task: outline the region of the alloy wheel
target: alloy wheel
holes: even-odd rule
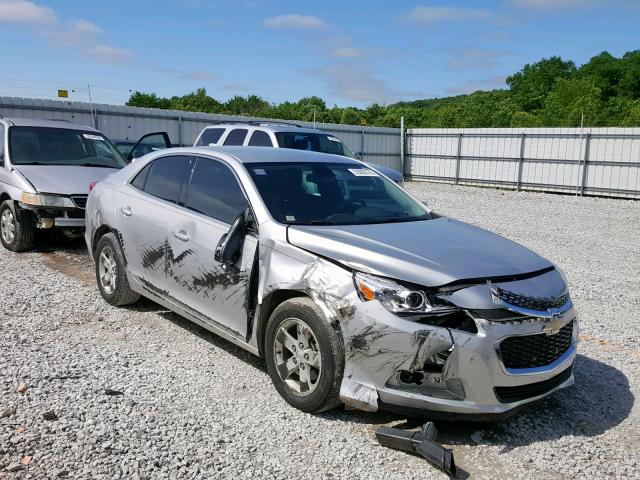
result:
[[[274,350],[275,364],[280,377],[296,395],[305,396],[311,394],[318,385],[322,370],[322,360],[318,341],[313,331],[304,321],[296,318],[288,318],[280,325],[274,339]]]
[[[8,244],[12,243],[15,237],[16,232],[16,228],[15,219],[12,211],[7,207],[2,213],[0,220],[0,230],[3,240]]]
[[[98,264],[99,268],[99,280],[102,287],[105,292],[110,295],[116,290],[117,266],[115,253],[111,247],[105,246],[101,251]]]

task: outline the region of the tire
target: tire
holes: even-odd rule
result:
[[[35,222],[31,213],[27,211],[21,211],[12,200],[4,200],[0,206],[0,239],[4,247],[11,251],[20,252],[28,250],[32,248],[34,244]]]
[[[96,280],[101,294],[105,301],[114,306],[123,306],[135,303],[140,299],[140,295],[131,289],[126,274],[126,265],[123,252],[118,241],[113,233],[107,233],[100,238],[97,245],[95,255],[95,266]]]
[[[267,370],[279,394],[293,407],[308,413],[316,413],[331,409],[341,404],[339,395],[344,369],[344,349],[342,339],[339,333],[324,317],[321,311],[309,298],[299,297],[285,301],[276,308],[267,323],[264,348]],[[291,334],[290,338],[284,335],[285,329]],[[297,373],[286,375],[296,367]],[[292,352],[291,347],[298,353]]]

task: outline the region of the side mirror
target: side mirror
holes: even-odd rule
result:
[[[222,236],[215,250],[215,260],[223,264],[228,265],[235,263],[239,257],[245,236],[246,236],[248,223],[247,221],[248,215],[246,210],[240,213],[235,219],[228,232]]]

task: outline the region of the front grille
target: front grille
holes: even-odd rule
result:
[[[563,383],[570,378],[572,371],[572,366],[556,376],[544,381],[513,387],[494,387],[494,392],[499,402],[504,403],[511,403],[542,395],[552,390]]]
[[[84,209],[86,206],[87,201],[88,197],[87,195],[72,195],[71,198],[72,200],[78,208]]]
[[[572,342],[574,321],[572,320],[553,335],[541,334],[527,335],[508,337],[500,343],[500,353],[505,367],[509,369],[520,369],[540,367],[548,365],[555,361],[567,351]]]
[[[539,298],[531,297],[509,291],[496,286],[495,286],[493,290],[496,295],[503,301],[511,305],[536,311],[546,311],[547,309],[554,308],[558,309],[565,305],[568,300],[568,293],[557,297]]]

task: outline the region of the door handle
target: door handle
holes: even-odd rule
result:
[[[189,235],[186,231],[182,230],[178,230],[172,232],[175,237],[179,240],[185,242],[190,240],[190,236]]]
[[[132,211],[131,207],[127,206],[125,206],[121,208],[121,210],[122,214],[126,216],[130,216],[132,215]]]

